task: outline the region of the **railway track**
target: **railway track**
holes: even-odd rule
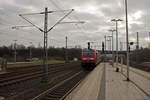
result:
[[[80,63],[69,63],[67,64],[63,64],[49,65],[49,82],[45,85],[41,84],[41,78],[43,74],[42,70],[42,66],[35,66],[32,68],[25,68],[21,69],[17,68],[15,71],[15,69],[11,69],[10,71],[10,75],[6,74],[0,76],[0,88],[1,86],[0,92],[0,96],[2,96],[6,98],[6,100],[30,100],[36,96],[42,93],[48,89],[53,88],[51,87],[57,86],[58,83],[60,83],[65,80],[69,77],[74,75],[78,72],[82,71],[82,69],[80,65]]]
[[[130,65],[135,68],[137,68],[144,71],[149,72],[150,72],[150,66],[142,64],[138,64],[135,62],[130,62]]]
[[[35,78],[40,77],[43,75],[43,71],[42,68],[43,70],[42,66],[30,66],[32,67],[17,68],[15,68],[11,69],[9,73],[4,74],[0,75],[0,87],[4,87],[5,86],[14,84],[28,80]],[[58,67],[63,66],[65,65],[63,64],[58,64],[54,65],[53,63],[53,65],[49,65],[49,73],[54,73],[61,70],[64,70],[64,67],[60,68]]]
[[[35,65],[33,66],[23,67],[19,67],[9,68],[7,69],[7,73],[3,74],[0,75],[0,79],[10,77],[16,76],[21,74],[25,74],[33,71],[34,73],[34,71],[38,71],[42,69],[42,65]],[[49,68],[53,68],[58,66],[62,66],[65,64],[61,63],[59,64],[49,64]]]
[[[78,72],[72,76],[71,76],[68,78],[57,84],[53,87],[45,91],[32,99],[33,100],[62,100],[75,88],[86,75],[85,72],[81,71],[79,72]]]

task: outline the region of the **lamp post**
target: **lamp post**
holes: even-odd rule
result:
[[[117,30],[112,29],[111,30],[107,30],[111,32],[112,32],[112,67],[114,67],[114,49],[113,44],[114,46],[113,39],[113,32],[115,31]]]
[[[16,64],[16,54],[17,56],[16,48],[16,44],[17,46],[16,41],[18,40],[14,40],[15,44],[14,42],[14,61]]]
[[[126,39],[127,51],[126,50],[127,54],[127,81],[129,81],[129,45],[128,32],[128,11],[127,7],[128,9],[127,4],[127,0],[125,0],[125,8],[126,22]]]
[[[120,41],[120,51],[124,50],[123,49],[123,42]]]
[[[106,40],[107,38],[105,34],[104,39],[105,39],[104,42],[104,63],[106,60]],[[105,62],[104,65],[105,67]]]
[[[112,19],[111,21],[116,23],[116,72],[120,71],[119,70],[118,63],[118,22],[120,21],[124,21],[120,19]]]
[[[105,37],[104,48],[106,54],[106,38],[107,38],[105,34],[104,39]]]
[[[30,61],[32,61],[32,42],[30,42]]]
[[[111,40],[112,36],[106,36],[108,37],[107,41],[108,41],[109,50],[111,51]]]
[[[67,64],[68,60],[68,49],[67,51],[68,47],[68,43],[67,45],[68,41],[68,37],[66,35],[65,39],[66,37],[66,44],[65,57],[65,61]]]
[[[150,31],[149,33],[149,50],[150,48]]]

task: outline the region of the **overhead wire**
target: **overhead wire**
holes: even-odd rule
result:
[[[57,9],[62,10],[57,4],[59,3],[56,4],[53,0],[47,0],[50,2],[54,5]],[[72,24],[76,26],[76,28],[80,30],[82,32],[80,33],[85,33],[85,30],[84,29],[79,27],[77,24]],[[73,19],[69,16],[66,18],[69,18],[71,20]],[[66,13],[62,12],[60,12],[64,14]],[[76,17],[77,21],[79,21],[81,20],[78,20]],[[80,34],[83,35],[85,34]],[[57,0],[55,0],[55,1],[56,1]]]
[[[52,0],[47,0],[50,1],[53,5],[54,3],[54,6],[60,10],[62,10],[62,8],[61,8]],[[82,30],[83,29],[79,27],[78,24],[74,24],[77,28],[81,30],[84,31],[86,30]],[[71,20],[73,19],[69,16],[67,17]],[[76,18],[78,22],[79,20],[80,22],[80,20]],[[64,12],[61,13],[66,14]]]
[[[31,39],[31,38],[27,38],[27,37],[25,38],[25,36],[18,35],[16,34],[17,36],[14,35],[9,32],[0,32],[0,35],[5,35],[6,36],[8,35],[8,33],[10,33],[9,35],[12,38],[12,37],[15,37],[16,39],[20,41],[26,41],[26,42],[29,42],[29,41],[34,43],[36,42],[36,43],[39,43],[39,40]],[[23,32],[23,33],[32,33],[32,32],[23,31],[23,30],[15,30],[20,32]],[[39,36],[39,35],[36,35]],[[1,34],[1,33],[3,33]],[[1,40],[3,40],[1,39]],[[10,35],[11,35],[11,36]],[[5,39],[4,40],[5,40]],[[13,39],[12,40],[13,40]]]
[[[54,27],[58,24],[70,14],[72,13],[73,9],[71,11],[58,20],[47,32],[51,31]]]
[[[25,40],[27,39],[27,41],[30,40],[34,41],[36,40],[30,39],[28,39],[22,36],[18,36],[18,34],[17,37]],[[21,16],[22,18],[27,20],[28,22],[34,26],[35,26],[33,23],[23,16]],[[8,24],[5,23],[6,25],[10,25],[11,27],[12,23],[6,23]],[[16,37],[17,36],[12,35],[10,36],[12,37]],[[19,15],[15,12],[14,11],[12,12],[17,14],[15,15]],[[39,27],[37,25],[36,27],[39,29]],[[5,22],[6,20],[2,20]],[[60,42],[56,41],[59,43],[62,43]],[[6,35],[5,32],[4,35]],[[18,31],[20,31],[19,29]],[[21,32],[23,32],[22,30]],[[9,27],[8,26],[8,28],[9,28]],[[6,27],[6,29],[7,29],[7,28]],[[3,30],[3,29],[2,28],[2,30]],[[2,32],[1,31],[1,33],[2,33]],[[26,33],[27,33],[27,32],[26,31]]]
[[[21,15],[18,15],[25,20],[38,29],[42,32],[44,32],[43,29],[42,29],[38,26],[33,23],[28,19]]]
[[[24,39],[24,41],[33,41],[38,43],[37,41],[34,40],[34,39],[28,39],[23,37],[23,36],[19,36],[17,35],[18,38],[21,38],[21,40]],[[4,28],[8,28],[9,29],[9,28],[12,29],[13,26],[12,26],[12,23],[9,23],[5,25],[10,25],[8,27],[4,27],[3,29],[0,29],[0,30],[3,30]],[[5,33],[1,34],[1,35],[8,35],[8,34],[5,34]],[[17,36],[11,35],[11,37],[16,37]],[[25,32],[25,31],[18,30],[18,31]],[[13,13],[16,13],[16,15],[18,15],[18,13],[14,12]],[[23,17],[25,19],[29,21],[28,19]],[[3,20],[5,22],[5,20]],[[39,36],[39,35],[36,35]],[[7,15],[9,17],[9,16]],[[2,32],[1,32],[2,33]],[[8,32],[7,33],[8,33]],[[27,32],[26,33],[27,33]],[[29,33],[29,32],[28,33]],[[31,32],[30,32],[31,33]],[[10,35],[10,34],[9,35]],[[39,41],[39,40],[38,41]]]
[[[5,22],[5,25],[11,26],[15,23],[9,22],[13,20],[8,20],[8,19],[9,18],[13,18],[11,17],[15,15],[18,15],[16,12],[11,9],[9,9],[9,13],[10,11],[9,15],[5,12],[7,11],[0,10],[0,11],[2,14],[0,15],[5,17],[4,19],[3,17],[3,21]],[[14,15],[10,16],[10,13]],[[15,17],[16,17],[17,16],[15,16]],[[6,17],[8,17],[8,18],[7,18]],[[18,20],[18,19],[17,18],[17,20]],[[19,20],[19,22],[20,22],[20,21]],[[5,15],[5,16],[4,16],[4,15]]]

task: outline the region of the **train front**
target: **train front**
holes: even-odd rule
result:
[[[83,68],[89,69],[93,69],[96,65],[96,59],[97,61],[96,56],[96,50],[88,49],[90,50],[82,50],[81,60],[81,64]]]

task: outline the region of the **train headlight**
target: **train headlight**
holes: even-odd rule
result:
[[[87,60],[87,58],[82,58],[82,60]]]
[[[90,58],[90,60],[94,60],[94,58]]]

